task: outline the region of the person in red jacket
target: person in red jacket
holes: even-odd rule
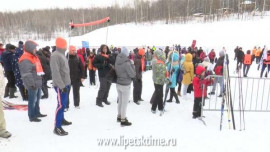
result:
[[[205,68],[201,66],[197,66],[196,71],[196,75],[193,80],[194,94],[194,98],[193,115],[193,119],[195,119],[199,117],[201,117],[201,104],[205,102],[201,100],[205,100],[206,95],[207,97],[207,92],[206,88],[208,84],[209,85],[213,82],[209,76],[205,78]]]
[[[214,49],[212,49],[210,53],[208,55],[209,58],[211,63],[213,64],[216,57],[216,55]]]
[[[249,51],[248,49],[247,54],[245,54],[244,59],[243,73],[244,77],[247,77],[248,72],[250,67],[252,63],[252,57],[250,49]]]

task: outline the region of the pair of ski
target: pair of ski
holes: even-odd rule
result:
[[[228,59],[227,54],[225,54],[223,66],[223,75],[222,79],[223,83],[223,91],[222,95],[221,112],[220,127],[220,131],[222,130],[223,124],[223,117],[225,105],[226,102],[228,117],[228,122],[229,128],[230,130],[231,118],[229,117],[233,117],[232,118],[233,129],[235,130],[235,126],[234,111],[232,101],[231,91],[230,78],[229,72]],[[241,71],[240,69],[239,71]]]
[[[15,104],[5,100],[3,100],[2,103],[5,110],[12,110],[27,111],[28,109],[28,105],[22,104]]]

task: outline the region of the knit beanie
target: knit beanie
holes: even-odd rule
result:
[[[124,55],[129,56],[129,52],[126,47],[122,47],[121,49],[121,53],[126,54]]]
[[[25,43],[24,48],[24,50],[30,53],[34,53],[33,52],[36,48],[38,45],[37,43],[31,40],[27,40]]]
[[[61,49],[62,49],[62,50],[67,48],[67,43],[65,39],[60,37],[56,38],[56,48]]]

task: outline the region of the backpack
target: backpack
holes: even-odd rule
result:
[[[223,66],[219,65],[220,66],[217,66],[214,70],[217,76],[218,75],[222,75],[223,70]]]
[[[107,78],[110,83],[116,83],[117,81],[117,77],[116,73],[115,68],[112,64],[111,67],[109,71],[106,76]]]

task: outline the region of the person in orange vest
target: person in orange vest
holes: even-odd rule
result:
[[[254,61],[256,52],[257,50],[256,45],[252,51],[252,63]]]
[[[267,77],[270,70],[270,50],[266,51],[267,50],[265,47],[265,51],[263,52],[265,52],[262,57],[262,60],[264,60],[260,63],[264,64],[262,66],[260,77],[261,79],[263,74],[263,73],[267,66],[267,71],[265,75],[265,77]]]
[[[260,48],[259,46],[255,54],[256,60],[256,64],[259,64],[260,62],[260,57],[262,50]]]
[[[96,85],[95,79],[95,75],[96,69],[93,65],[93,62],[95,58],[95,56],[94,52],[90,52],[90,55],[88,60],[89,60],[88,66],[90,81],[90,85]]]
[[[252,63],[252,57],[250,49],[249,51],[248,49],[247,54],[245,54],[244,59],[243,73],[244,77],[247,77],[248,72],[250,67]]]

